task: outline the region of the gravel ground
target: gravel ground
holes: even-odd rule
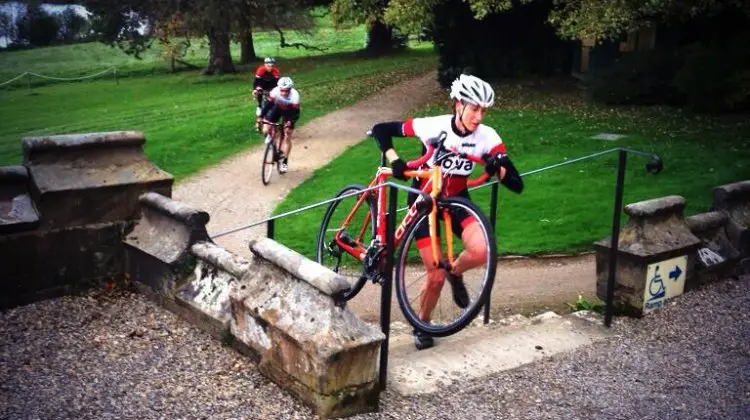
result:
[[[139,418],[311,418],[309,410],[265,378],[245,358],[140,296],[124,292],[92,292],[89,296],[54,299],[0,313],[0,418]],[[433,395],[405,399],[388,391],[381,396],[381,413],[354,418],[380,418],[643,419],[750,419],[750,276],[739,280],[727,280],[681,297],[657,315],[640,320],[617,320],[615,337],[567,355],[561,355],[474,383],[453,386]]]

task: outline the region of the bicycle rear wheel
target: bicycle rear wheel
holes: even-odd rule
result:
[[[416,230],[422,225],[428,226],[428,213],[421,214],[408,226],[395,263],[397,300],[407,321],[415,328],[437,337],[451,335],[461,330],[475,318],[489,296],[495,277],[497,255],[495,237],[489,221],[479,207],[469,200],[459,197],[453,197],[438,201],[438,219],[442,219],[442,210],[447,210],[453,219],[462,211],[477,220],[486,252],[481,265],[462,273],[463,279],[470,301],[467,307],[462,309],[454,301],[451,286],[447,280],[439,290],[439,295],[429,320],[421,320],[419,314],[425,286],[427,280],[427,274],[416,245]],[[453,237],[454,259],[465,249],[462,239],[455,232]],[[445,235],[441,235],[441,256],[446,257]]]
[[[362,276],[363,270],[363,265],[361,261],[350,254],[335,241],[335,235],[341,231],[341,237],[347,241],[349,246],[367,248],[376,233],[375,221],[375,200],[370,194],[359,208],[354,209],[362,194],[358,194],[354,196],[331,202],[322,220],[317,240],[317,262],[344,276],[350,284],[350,290],[343,295],[346,300],[353,298],[362,288],[367,280]],[[336,197],[354,193],[366,189],[361,185],[354,184],[347,186],[340,190]],[[345,227],[344,223],[351,213],[352,217]]]
[[[270,181],[277,158],[276,153],[274,146],[274,142],[272,141],[266,145],[265,151],[263,155],[262,169],[262,173],[261,175],[263,184],[268,185]]]

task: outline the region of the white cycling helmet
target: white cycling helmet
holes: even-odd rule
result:
[[[287,77],[281,77],[278,81],[278,85],[280,89],[291,89],[294,85],[294,84],[291,78]]]
[[[264,61],[265,64],[273,64],[275,63],[275,59],[271,57],[266,57]]]
[[[477,77],[470,75],[461,74],[451,85],[451,90],[450,97],[467,103],[475,104],[484,108],[488,108],[494,105],[495,95],[494,91],[488,83]]]

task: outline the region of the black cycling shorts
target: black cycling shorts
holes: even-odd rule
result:
[[[453,233],[455,235],[461,236],[464,228],[473,222],[477,222],[475,218],[462,209],[457,209],[450,214]],[[417,248],[420,249],[431,246],[429,228],[429,219],[425,217],[416,229],[415,237]],[[409,208],[417,200],[418,194],[409,192],[407,201]],[[470,199],[468,189],[464,189],[454,196],[462,197]],[[437,217],[439,224],[444,224],[443,214],[438,213]],[[418,180],[414,179],[411,187],[419,189]],[[440,225],[438,231],[438,237],[440,233]]]
[[[274,105],[268,112],[265,117],[265,121],[266,120],[273,123],[278,123],[279,119],[283,117],[285,121],[289,121],[291,128],[294,128],[297,119],[299,115],[299,111],[294,109],[281,109]]]

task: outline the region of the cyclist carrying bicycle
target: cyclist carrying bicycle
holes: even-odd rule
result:
[[[285,174],[288,170],[288,158],[292,149],[291,139],[295,124],[300,115],[300,96],[298,91],[294,88],[294,84],[291,78],[287,77],[279,78],[278,85],[269,93],[268,100],[262,110],[260,116],[264,122],[273,123],[277,123],[282,116],[285,120],[284,127],[284,141],[281,147],[282,156],[279,171]],[[268,134],[270,126],[264,123],[263,132],[267,143],[271,140]]]
[[[255,76],[253,83],[253,93],[257,101],[256,116],[259,119],[261,112],[263,92],[269,92],[278,85],[277,84],[280,77],[280,70],[275,65],[275,59],[271,57],[267,57],[264,61],[264,64],[256,69]]]
[[[379,123],[372,127],[372,132],[380,149],[389,161],[395,177],[405,180],[404,172],[408,170],[406,162],[399,157],[393,147],[392,137],[418,137],[423,143],[423,154],[426,149],[425,142],[443,132],[448,133],[443,146],[467,154],[482,156],[486,163],[485,172],[492,176],[497,175],[504,186],[517,193],[522,193],[523,181],[507,154],[505,145],[495,130],[481,123],[489,107],[494,105],[495,93],[489,84],[477,77],[461,74],[452,84],[450,94],[452,101],[452,114]],[[465,249],[457,258],[450,272],[435,266],[431,250],[429,230],[426,223],[421,225],[418,231],[416,243],[427,273],[427,280],[421,287],[419,316],[422,320],[429,321],[440,295],[445,279],[451,284],[454,302],[461,308],[466,308],[471,303],[461,274],[484,263],[486,247],[478,222],[472,216],[458,214],[453,217],[453,231],[461,236]],[[442,162],[444,176],[442,197],[459,196],[470,199],[467,183],[475,162],[453,155]],[[414,329],[415,347],[420,350],[434,346],[433,338],[420,330]],[[414,179],[413,187],[428,191],[431,181]],[[417,194],[409,194],[408,202],[410,207],[417,198]],[[425,165],[431,168],[434,164],[434,156]]]

